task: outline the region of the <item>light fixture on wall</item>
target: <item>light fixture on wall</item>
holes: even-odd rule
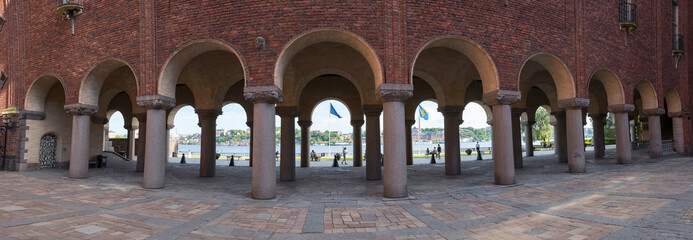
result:
[[[8,76],[4,71],[0,71],[0,89],[2,89],[8,78]]]
[[[627,37],[632,34],[638,28],[637,21],[637,9],[636,5],[632,3],[628,0],[621,0],[619,4],[619,29],[625,32],[625,43],[628,47]]]
[[[678,68],[678,64],[684,53],[684,35],[674,34],[673,38],[672,53],[676,61],[676,68]]]
[[[75,34],[74,25],[74,18],[79,15],[83,13],[84,0],[58,0],[58,6],[56,11],[62,15],[65,20],[70,20],[71,28],[71,32],[73,36]]]
[[[2,31],[4,23],[5,23],[6,19],[5,20],[4,16],[0,15],[0,32]]]

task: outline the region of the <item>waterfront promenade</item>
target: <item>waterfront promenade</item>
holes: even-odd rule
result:
[[[462,161],[462,176],[446,176],[442,159],[438,164],[418,164],[408,167],[409,198],[389,199],[382,197],[382,181],[365,181],[365,168],[337,167],[296,168],[297,181],[277,183],[277,199],[255,200],[249,198],[251,184],[250,167],[218,167],[215,178],[198,178],[198,165],[170,163],[166,165],[166,189],[141,189],[142,174],[134,172],[135,162],[110,161],[107,168],[90,170],[87,179],[68,179],[66,170],[45,170],[30,172],[0,172],[0,239],[177,239],[512,239],[693,239],[693,158],[669,153],[658,159],[649,159],[646,152],[634,152],[633,165],[615,165],[615,151],[608,149],[606,159],[595,160],[587,153],[587,174],[568,174],[568,165],[557,163],[555,154],[525,158],[525,168],[517,170],[518,184],[509,186],[493,185],[493,161]]]

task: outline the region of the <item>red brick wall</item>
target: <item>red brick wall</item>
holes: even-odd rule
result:
[[[55,1],[35,0],[14,1],[0,0],[4,4],[20,5],[21,31],[16,33],[24,38],[21,79],[11,79],[19,82],[16,104],[23,107],[24,95],[33,81],[43,75],[51,73],[61,77],[67,87],[67,103],[77,102],[80,83],[92,67],[107,58],[119,58],[134,66],[140,85],[139,95],[155,94],[159,74],[166,60],[181,46],[193,40],[214,39],[225,41],[235,47],[247,65],[249,73],[248,85],[271,84],[277,57],[288,42],[299,34],[317,28],[336,28],[348,30],[362,37],[373,47],[383,66],[386,82],[399,83],[410,82],[407,77],[417,50],[424,42],[441,35],[460,35],[474,40],[489,52],[498,69],[502,89],[515,90],[521,66],[528,57],[539,52],[553,53],[568,66],[575,79],[579,97],[588,98],[587,87],[591,72],[604,66],[616,72],[623,82],[627,102],[632,102],[634,83],[643,79],[652,81],[656,85],[662,107],[666,87],[676,87],[683,99],[690,99],[692,65],[688,60],[688,52],[680,64],[687,67],[674,68],[671,53],[671,1],[638,1],[638,29],[628,38],[629,46],[625,46],[623,34],[617,27],[618,0],[563,0],[510,1],[507,7],[502,0],[456,1],[410,0],[387,1],[341,0],[285,1],[250,0],[242,1],[215,1],[87,0],[84,14],[76,18],[76,36],[69,35],[69,23],[55,12]],[[688,51],[692,49],[690,41],[693,34],[687,24],[693,20],[688,12],[693,11],[690,1],[681,1],[682,29],[687,29]],[[0,45],[9,46],[10,27],[14,22],[9,22],[0,34]],[[0,66],[10,65],[9,49],[0,50]],[[261,50],[254,48],[254,39],[259,36],[267,39],[267,47]],[[0,106],[7,107],[6,87],[0,90]],[[691,132],[691,121],[686,121],[687,133]],[[693,103],[689,100],[684,102],[684,109]]]

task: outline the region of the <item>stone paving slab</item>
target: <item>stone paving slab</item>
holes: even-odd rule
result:
[[[607,159],[587,159],[587,174],[567,174],[567,165],[558,163],[555,154],[524,158],[524,168],[516,171],[518,184],[507,186],[493,185],[493,160],[462,162],[462,175],[448,176],[444,174],[444,158],[437,164],[422,164],[407,166],[409,197],[401,199],[382,198],[382,181],[365,181],[365,168],[348,166],[296,168],[296,181],[277,183],[277,198],[269,200],[254,200],[248,197],[251,190],[251,168],[219,166],[215,178],[199,178],[199,165],[167,163],[166,189],[144,189],[140,187],[142,173],[133,172],[136,162],[112,161],[107,169],[90,169],[88,179],[68,179],[66,170],[44,170],[32,172],[0,172],[0,227],[0,239],[335,239],[636,239],[693,239],[693,158],[669,153],[658,159],[649,159],[646,152],[634,152],[633,165],[615,165],[613,149],[607,149]]]

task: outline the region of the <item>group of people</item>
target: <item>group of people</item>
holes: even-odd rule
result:
[[[341,164],[345,164],[344,165],[348,164],[346,156],[347,156],[347,149],[348,148],[344,147],[340,158],[342,159]],[[313,150],[311,150],[310,157],[310,161],[320,161],[320,156]]]
[[[442,151],[440,144],[439,143],[437,147],[434,146],[432,151],[428,148],[426,149],[426,153],[425,157],[428,158],[429,154],[433,156],[434,157],[440,158],[440,155]]]

